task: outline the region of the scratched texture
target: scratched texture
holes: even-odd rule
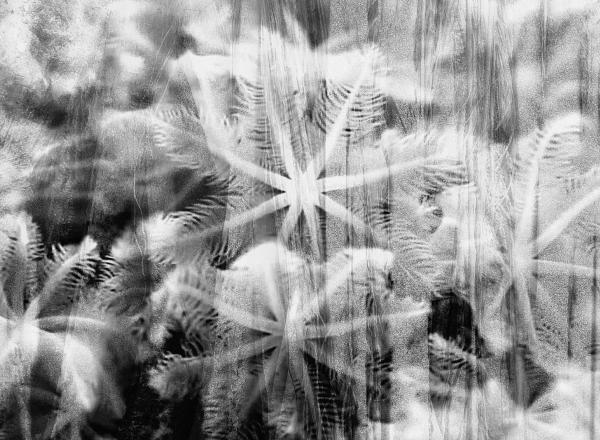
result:
[[[111,440],[153,439],[600,440],[598,237],[600,233],[600,5],[589,0],[0,0],[0,439]]]

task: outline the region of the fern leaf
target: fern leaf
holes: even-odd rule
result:
[[[440,335],[436,333],[429,336],[429,351],[431,360],[430,371],[438,377],[444,379],[456,374],[461,370],[465,370],[471,373],[477,372],[482,378],[485,377],[485,368],[476,355],[469,352],[458,346],[456,342],[445,339]]]
[[[357,144],[380,131],[385,122],[384,113],[386,99],[381,90],[374,87],[363,86],[359,92],[354,105],[347,117],[347,125],[342,136],[349,138],[353,144]],[[320,89],[313,111],[314,123],[326,134],[334,124],[345,103],[352,91],[351,87],[337,83],[332,80],[325,80]],[[355,133],[359,133],[359,139],[356,138]]]
[[[421,239],[409,229],[399,224],[394,224],[390,233],[391,237],[390,241],[390,245],[395,254],[393,274],[393,280],[410,280],[415,283],[415,287],[420,286],[428,292],[432,292],[438,289],[437,282],[440,275],[440,268],[433,251],[429,243]],[[405,283],[404,288],[407,287]]]
[[[28,316],[33,317],[37,316],[41,317],[62,312],[70,307],[76,300],[81,288],[94,276],[99,259],[97,252],[96,243],[88,236],[78,247],[69,252],[58,246],[55,250],[54,258],[47,266],[45,285],[39,295],[35,298],[27,312]]]
[[[189,359],[184,358],[180,355],[166,355],[160,360],[158,365],[150,372],[149,379],[149,385],[158,393],[161,398],[178,400],[189,394],[194,394],[201,390],[206,378],[204,377],[205,373],[198,367],[197,363],[190,362]]]
[[[226,228],[228,216],[234,216],[247,210],[247,196],[243,184],[235,176],[229,177],[225,174],[203,176],[205,193],[201,196],[199,201],[182,210],[163,214],[155,214],[141,223],[135,231],[127,231],[113,246],[112,254],[118,259],[126,259],[135,254],[146,254],[157,263],[187,262],[208,256],[216,264],[225,264],[239,253],[247,243],[247,226],[243,223],[235,227]]]
[[[589,170],[582,174],[562,176],[561,180],[563,184],[564,191],[568,196],[577,195],[584,191],[588,191],[600,182],[600,166],[592,166]]]
[[[467,171],[466,165],[460,157],[460,152],[448,151],[445,138],[442,134],[434,133],[420,133],[404,136],[396,130],[387,130],[382,136],[380,144],[384,151],[388,162],[389,174],[393,190],[415,195],[434,195],[443,191],[449,187],[463,185],[469,182],[471,177]]]
[[[398,292],[417,291],[433,292],[437,287],[437,283],[440,275],[440,266],[433,249],[428,239],[432,231],[431,223],[426,223],[425,212],[410,196],[395,192],[394,198],[388,206],[372,208],[368,215],[368,222],[374,230],[377,243],[394,254],[394,262],[392,272],[392,278],[397,282],[394,289]]]
[[[26,303],[30,301],[38,286],[39,277],[38,264],[42,256],[42,246],[39,231],[29,218],[24,215],[12,217],[4,217],[8,245],[2,256],[1,271],[3,289],[7,304],[17,316],[22,316],[24,312]]]
[[[157,147],[181,167],[190,168],[207,174],[214,172],[215,166],[214,161],[207,147],[200,119],[190,110],[184,107],[174,106],[165,108],[160,107],[155,110],[155,117],[152,122],[153,134],[153,141]]]
[[[576,116],[569,116],[552,122],[542,130],[538,130],[532,138],[518,152],[515,164],[514,204],[518,220],[517,229],[517,240],[528,240],[533,226],[532,222],[536,214],[535,207],[539,194],[539,182],[550,177],[550,184],[557,184],[557,179],[569,173],[572,161],[580,151],[581,119]]]
[[[246,297],[253,292],[249,289],[243,287],[242,279],[236,275],[235,281],[230,280],[226,281],[222,274],[218,273],[213,285],[204,278],[206,272],[198,274],[196,268],[178,268],[167,279],[165,286],[170,292],[177,292],[197,298],[203,305],[208,306],[207,310],[211,313],[209,308],[214,308],[221,320],[231,321],[248,329],[269,333],[278,332],[273,321],[264,318],[258,314],[254,315],[245,310],[253,306]],[[203,308],[193,310],[196,317],[206,309]],[[218,295],[212,292],[214,288],[219,288]]]

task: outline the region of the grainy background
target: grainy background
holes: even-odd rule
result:
[[[577,0],[0,0],[0,319],[0,438],[113,439],[185,438],[600,439],[597,363],[598,298],[596,272],[600,168],[599,8],[596,1]]]

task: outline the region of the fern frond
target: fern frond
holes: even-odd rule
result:
[[[2,278],[3,290],[7,304],[17,316],[23,316],[26,304],[31,301],[38,288],[40,274],[38,266],[43,256],[43,249],[39,231],[30,218],[24,215],[18,216],[7,216],[2,219],[3,224],[1,226],[8,240],[7,247],[3,251],[0,273]]]
[[[318,299],[324,303],[330,302],[331,311],[336,310],[341,311],[340,308],[349,308],[359,314],[365,313],[360,311],[367,298],[360,295],[385,295],[390,286],[390,276],[394,263],[394,254],[389,250],[374,248],[353,248],[340,251],[330,258],[321,269],[321,280],[323,292],[322,297]],[[356,288],[361,294],[351,297],[349,304],[347,299],[343,301],[334,301],[334,294],[345,292],[348,287]]]
[[[514,166],[515,174],[513,188],[514,207],[518,223],[516,228],[517,240],[528,240],[531,233],[533,219],[536,215],[535,208],[539,195],[539,186],[545,181],[554,186],[558,183],[558,178],[563,177],[571,172],[572,160],[580,153],[582,121],[578,115],[571,115],[552,122],[542,130],[537,130],[535,134],[518,150]]]
[[[248,278],[244,279],[242,274],[231,271],[217,272],[215,280],[205,271],[199,273],[195,267],[177,268],[169,277],[166,282],[166,287],[169,291],[191,296],[197,298],[205,307],[193,311],[195,317],[206,310],[209,314],[207,321],[213,313],[211,309],[214,308],[222,323],[230,322],[248,329],[275,335],[280,331],[274,321],[263,316],[260,310],[255,314],[248,311],[254,309],[263,307],[261,299],[254,290],[256,286],[249,284],[252,280]],[[212,292],[215,288],[219,289],[217,294]]]
[[[275,116],[270,116],[267,106],[267,97],[263,85],[259,83],[251,83],[243,77],[239,77],[237,81],[238,87],[236,97],[237,103],[234,115],[241,137],[241,146],[250,156],[254,156],[260,165],[266,169],[274,171],[280,171],[285,169],[281,148],[277,147],[281,140],[276,136],[277,131],[272,127],[274,117],[278,120],[276,124],[289,126],[291,122],[288,112],[284,110],[279,112],[280,114]],[[280,104],[287,109],[287,106],[293,105],[289,97],[284,97],[284,102]]]
[[[234,227],[227,227],[228,217],[243,214],[247,209],[247,194],[244,190],[244,185],[234,176],[209,175],[204,177],[206,193],[201,196],[199,201],[182,210],[163,214],[155,214],[142,222],[135,231],[127,231],[113,246],[113,255],[118,259],[126,259],[137,253],[146,254],[157,263],[188,262],[208,257],[216,264],[225,264],[239,254],[246,245],[248,238],[248,225],[243,223]]]
[[[100,260],[95,241],[87,237],[78,247],[73,248],[70,252],[59,246],[55,248],[54,256],[46,265],[46,276],[44,285],[39,295],[35,298],[27,312],[28,316],[33,317],[37,316],[41,317],[58,313],[67,309],[75,303],[80,292],[84,285],[92,279],[95,274],[97,266]]]
[[[394,260],[393,279],[399,283],[408,280],[415,283],[415,287],[422,286],[428,293],[437,290],[437,281],[440,275],[440,270],[438,262],[430,245],[427,241],[421,239],[413,232],[408,228],[396,222],[392,227],[390,231],[390,246],[393,250],[395,256]],[[403,287],[408,287],[405,283]]]
[[[405,136],[396,130],[387,130],[382,136],[380,144],[385,153],[388,164],[391,183],[393,190],[416,195],[435,195],[451,187],[463,185],[469,182],[472,178],[468,173],[466,165],[460,156],[460,152],[452,152],[446,142],[443,134],[425,132]]]
[[[163,357],[155,368],[150,371],[149,376],[149,386],[157,392],[162,399],[168,399],[179,400],[188,395],[198,393],[201,389],[206,380],[205,373],[198,365],[179,355],[168,354]]]
[[[214,172],[215,164],[207,147],[201,121],[192,110],[182,106],[168,106],[157,108],[151,116],[155,116],[151,121],[153,133],[152,139],[157,147],[180,167],[192,169],[207,174]]]
[[[216,309],[203,299],[188,293],[181,293],[177,295],[171,295],[164,311],[166,323],[165,327],[168,332],[172,334],[182,334],[184,338],[183,349],[187,357],[197,356],[204,352],[209,352],[213,347],[215,338],[218,333],[217,324],[219,319],[219,315]]]
[[[487,371],[483,363],[478,359],[476,355],[465,350],[454,341],[446,339],[435,332],[429,336],[428,346],[429,354],[429,393],[434,405],[435,409],[443,414],[451,409],[452,400],[459,398],[462,388],[459,381],[461,377],[465,378],[469,395],[471,390],[476,390],[482,387],[487,378]]]
[[[357,96],[355,104],[347,117],[347,125],[344,131],[344,137],[349,138],[353,144],[362,142],[370,136],[375,135],[385,124],[384,112],[385,110],[386,98],[380,90],[374,87],[363,86]],[[352,86],[337,83],[332,80],[325,80],[320,89],[313,110],[313,119],[317,127],[326,133],[330,130],[348,98],[352,92]],[[360,133],[360,138],[356,138],[355,133]]]
[[[171,213],[169,218],[180,224],[183,232],[190,238],[205,233],[207,241],[204,246],[209,248],[211,255],[218,265],[230,261],[244,249],[248,242],[248,225],[242,225],[231,228],[225,228],[224,224],[227,219],[250,209],[247,194],[244,190],[244,185],[234,177],[226,179],[220,179],[216,178],[210,179],[212,184],[217,188],[215,194],[205,196],[202,201],[194,204],[183,211]],[[211,240],[209,234],[214,234]]]
[[[477,356],[458,346],[456,342],[444,338],[436,332],[429,336],[430,370],[431,373],[444,380],[450,376],[455,375],[461,370],[466,371],[470,374],[474,373],[478,374],[479,380],[483,380],[486,376],[486,371],[485,367]]]
[[[244,233],[245,229],[243,224],[241,230],[224,229],[221,222],[214,220],[214,213],[207,209],[208,203],[197,205],[187,212],[178,212],[173,215],[162,216],[155,216],[146,222],[144,228],[147,235],[147,247],[149,253],[155,261],[162,263],[188,262],[207,258],[218,264],[226,263],[236,256],[245,245],[248,236]]]
[[[600,181],[600,166],[592,166],[589,170],[582,174],[563,176],[561,179],[565,193],[570,196],[575,194],[576,195],[589,190],[598,185]]]
[[[356,399],[348,383],[344,381],[345,378],[338,377],[333,371],[306,353],[303,360],[306,370],[306,378],[309,384],[299,382],[297,378],[292,378],[292,382],[297,393],[307,399],[312,395],[312,399],[307,402],[311,410],[305,415],[304,428],[307,438],[336,438],[343,435],[343,431],[348,432],[356,428],[351,417],[356,413]],[[307,385],[311,387],[310,394],[306,392]],[[358,420],[358,423],[364,423],[366,420]]]
[[[100,282],[99,301],[103,309],[116,316],[132,316],[140,314],[148,307],[151,295],[158,287],[163,277],[163,269],[144,254],[138,254],[125,260],[115,261],[110,269],[111,273],[110,277]]]
[[[440,220],[433,222],[436,217],[432,214],[438,208],[425,208],[417,203],[411,196],[400,192],[394,192],[393,199],[383,206],[372,206],[367,216],[367,222],[373,228],[376,244],[394,253],[394,260],[391,278],[395,281],[395,292],[404,294],[407,290],[431,292],[437,288],[437,284],[440,273],[440,266],[430,242],[430,235],[439,225]]]

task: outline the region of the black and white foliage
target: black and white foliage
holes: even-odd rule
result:
[[[598,274],[600,179],[598,145],[598,44],[600,17],[597,2],[550,0],[174,0],[5,0],[0,9],[0,439],[413,439],[600,439],[598,356],[600,324]]]

